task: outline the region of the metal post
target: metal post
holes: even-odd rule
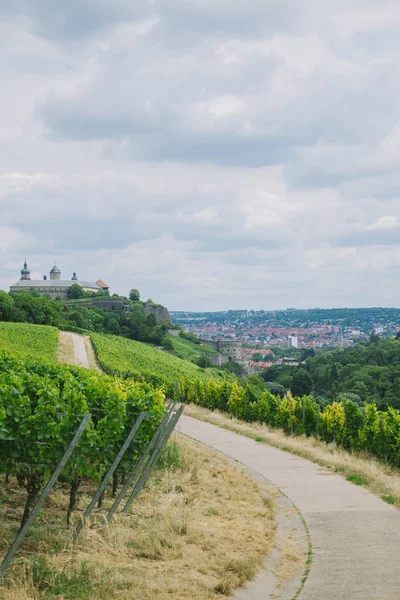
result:
[[[21,545],[37,514],[49,495],[53,487],[79,441],[85,429],[91,418],[91,414],[86,414],[78,428],[71,442],[46,485],[41,494],[24,525],[18,534],[14,542],[2,563],[0,567],[0,577],[4,574],[10,563]]]
[[[133,469],[119,494],[115,500],[106,518],[107,523],[109,523],[123,499],[128,489],[134,480],[137,474],[141,469],[155,444],[166,428],[171,415],[176,405],[176,401],[169,404],[169,409],[147,446],[141,458],[135,465]]]
[[[123,510],[124,514],[128,511],[133,501],[140,493],[147,482],[152,470],[156,463],[162,450],[165,446],[177,423],[184,409],[184,405],[181,406],[175,415],[171,418],[165,431],[157,442],[152,455],[139,479],[136,484]]]
[[[73,536],[73,542],[75,542],[82,529],[85,522],[91,514],[95,506],[106,487],[126,451],[133,440],[142,422],[147,415],[147,412],[142,411],[139,416],[126,439],[113,463],[103,479],[94,496],[88,506],[81,520],[79,521]]]

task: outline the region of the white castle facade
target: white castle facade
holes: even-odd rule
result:
[[[75,272],[70,280],[61,279],[61,271],[55,264],[49,274],[49,278],[45,275],[40,280],[32,280],[30,276],[30,271],[25,260],[23,269],[21,271],[21,276],[20,280],[10,287],[10,293],[16,293],[32,289],[53,299],[58,298],[62,300],[67,300],[67,296],[68,290],[72,285],[77,284],[82,287],[85,291],[96,292],[109,289],[107,285],[100,280],[94,282],[79,280]]]

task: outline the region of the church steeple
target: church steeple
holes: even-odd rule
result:
[[[30,280],[30,271],[28,268],[26,258],[25,259],[24,266],[22,270],[21,271],[21,281],[26,280]]]

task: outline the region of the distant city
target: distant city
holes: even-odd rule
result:
[[[285,348],[288,355],[300,354],[299,350],[306,349],[316,350],[350,346],[360,341],[369,339],[371,335],[386,336],[396,335],[400,328],[400,308],[368,308],[352,309],[314,309],[306,310],[290,309],[275,311],[231,310],[220,312],[197,313],[180,311],[170,312],[172,320],[202,340],[236,340],[242,342],[242,360],[250,363],[252,368],[266,368],[279,361],[285,363]],[[277,353],[269,352],[270,348],[281,349],[278,360]],[[257,361],[252,361],[252,356],[256,356]]]

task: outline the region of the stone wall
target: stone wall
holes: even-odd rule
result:
[[[210,361],[213,366],[220,367],[224,364],[228,363],[229,361],[229,357],[221,354],[207,354],[207,359],[208,357]]]
[[[237,341],[223,340],[217,341],[200,339],[200,343],[207,345],[220,353],[224,356],[234,361],[238,362],[242,360],[242,341]]]
[[[200,340],[201,344],[206,345],[212,348],[217,351],[219,351],[218,342],[216,341],[203,339],[199,338],[199,342]]]
[[[240,361],[242,358],[242,342],[236,341],[225,341],[223,340],[218,342],[218,351],[222,354],[236,361]]]
[[[51,291],[51,289],[34,287],[30,288],[19,288],[14,286],[10,286],[10,293],[24,293],[30,289],[33,289],[42,295],[51,298],[49,299],[54,299],[59,298],[63,301],[67,301],[67,291],[65,288],[62,290]]]
[[[113,311],[121,311],[125,310],[125,306],[123,300],[114,300],[110,299],[98,300],[93,299],[93,300],[82,302],[66,302],[70,306],[85,307],[83,308],[91,307],[104,310]]]
[[[175,337],[179,337],[180,335],[180,330],[176,329],[170,329],[169,328],[168,333],[171,335]]]
[[[153,314],[156,318],[157,320],[172,323],[172,322],[168,309],[164,307],[159,307],[151,305],[146,304],[145,307],[146,311],[150,314]]]

